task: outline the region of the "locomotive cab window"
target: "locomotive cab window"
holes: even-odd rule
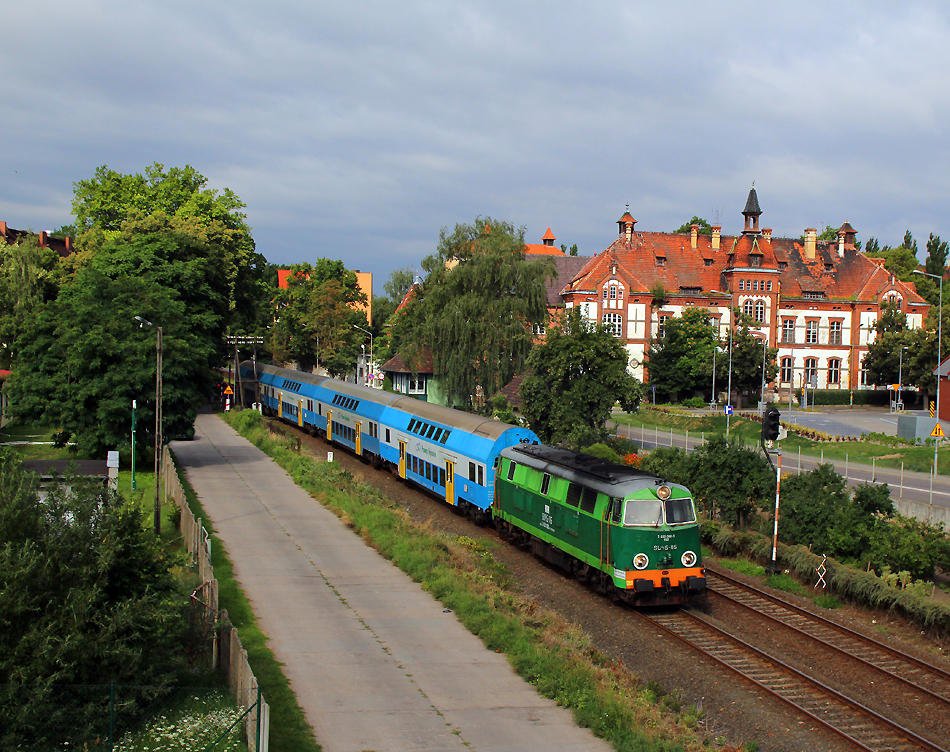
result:
[[[663,524],[663,502],[658,499],[642,499],[638,500],[626,500],[623,517],[623,526],[658,526]]]
[[[667,520],[669,524],[675,524],[692,523],[696,521],[695,512],[691,498],[679,498],[666,500],[666,508]]]
[[[543,495],[547,495],[548,493],[550,482],[551,477],[549,473],[545,473],[542,478],[540,492]]]
[[[512,481],[515,474],[515,470],[518,464],[514,461],[509,460],[508,470],[507,475],[507,480]]]

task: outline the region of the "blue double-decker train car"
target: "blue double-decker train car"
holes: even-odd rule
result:
[[[256,372],[262,409],[347,449],[379,466],[386,466],[400,477],[421,486],[480,521],[488,519],[494,499],[495,477],[499,455],[503,449],[525,443],[536,444],[540,441],[532,431],[495,420],[428,403],[400,394],[373,389],[326,377],[258,363]],[[241,365],[244,382],[254,382],[256,369],[250,361]],[[247,389],[247,402],[254,401]]]

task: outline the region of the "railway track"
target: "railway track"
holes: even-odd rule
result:
[[[790,705],[860,749],[876,752],[948,752],[945,748],[922,737],[747,643],[729,634],[693,612],[680,611],[671,613],[641,613],[643,617],[668,634],[685,643],[775,697]]]
[[[924,694],[935,701],[942,712],[950,712],[950,672],[891,647],[881,642],[798,606],[780,597],[761,590],[722,573],[707,570],[710,591],[757,614],[809,638],[834,651],[897,680],[914,691]]]

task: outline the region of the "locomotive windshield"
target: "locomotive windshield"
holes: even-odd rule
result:
[[[623,526],[646,526],[657,527],[664,524],[664,502],[659,499],[627,499],[624,506]],[[668,499],[665,503],[665,524],[674,524],[693,523],[696,519],[691,498]]]

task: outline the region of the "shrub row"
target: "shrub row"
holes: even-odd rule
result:
[[[920,596],[912,590],[903,590],[889,585],[874,573],[850,568],[829,557],[825,563],[827,589],[854,603],[873,608],[891,609],[900,612],[909,619],[940,637],[950,636],[950,607]],[[763,564],[770,563],[772,540],[764,535],[748,530],[738,531],[715,522],[705,522],[702,526],[703,540],[722,554],[728,556],[747,556]],[[789,546],[779,542],[776,554],[783,569],[789,569],[806,581],[818,579],[816,572],[823,558],[800,546]]]

